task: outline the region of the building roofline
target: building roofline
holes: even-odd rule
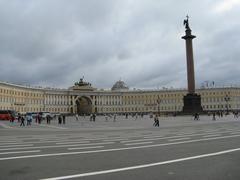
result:
[[[173,92],[178,91],[183,92],[187,91],[187,89],[181,88],[175,88],[177,89],[171,88],[165,88],[163,89],[138,89],[120,90],[116,90],[112,91],[111,89],[95,89],[92,91],[83,91],[86,92],[92,92],[99,93],[103,92],[108,93],[141,93],[161,92]],[[3,85],[15,87],[26,89],[34,90],[49,91],[54,91],[71,92],[75,92],[75,90],[68,88],[69,89],[57,88],[45,87],[37,86],[33,86],[27,85],[17,84],[1,81],[0,82],[0,86],[1,84]],[[240,86],[225,86],[221,87],[211,87],[199,88],[195,90],[197,91],[209,90],[213,90],[232,89],[240,89]]]

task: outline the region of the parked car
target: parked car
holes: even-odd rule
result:
[[[47,119],[45,118],[49,115],[52,119],[54,117],[52,113],[48,112],[39,112],[39,113],[43,119]]]

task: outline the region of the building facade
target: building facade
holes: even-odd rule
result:
[[[84,114],[97,113],[104,114],[109,113],[177,113],[182,111],[183,105],[183,97],[187,92],[187,90],[179,89],[149,90],[130,90],[123,81],[117,81],[111,90],[99,90],[92,87],[90,83],[84,82],[82,78],[74,86],[67,89],[62,89],[31,87],[13,84],[12,83],[0,82],[0,110],[14,110],[21,113],[32,112],[72,113]],[[232,111],[236,111],[240,110],[240,87],[225,87],[223,88],[209,88],[197,89],[196,93],[201,95],[202,99],[202,106],[204,111],[217,111],[221,110],[226,111],[230,110]]]

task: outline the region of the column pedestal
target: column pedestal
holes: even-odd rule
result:
[[[191,114],[204,112],[203,111],[201,104],[201,96],[197,94],[192,94],[188,93],[185,97],[184,95],[184,104],[182,113],[185,114]]]

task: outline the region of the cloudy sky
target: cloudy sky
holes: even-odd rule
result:
[[[67,88],[84,76],[87,81],[91,82],[94,87],[101,88],[111,88],[116,80],[123,79],[130,88],[155,88],[168,87],[181,88],[186,87],[186,71],[185,42],[181,38],[184,33],[183,19],[189,13],[192,33],[198,37],[193,41],[196,84],[198,86],[207,81],[212,82],[219,86],[223,85],[240,84],[240,0],[187,0],[183,1],[175,0],[162,1],[158,0],[0,0],[0,81],[27,84],[38,86],[44,86]]]

